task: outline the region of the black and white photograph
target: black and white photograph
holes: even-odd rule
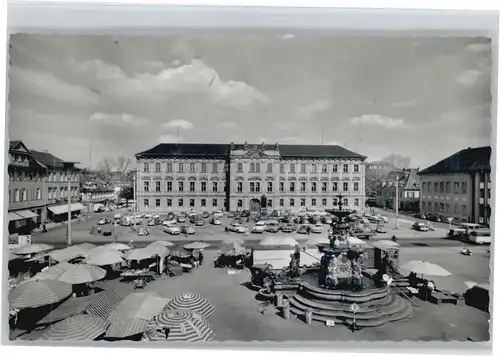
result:
[[[8,320],[10,341],[34,344],[88,342],[94,345],[135,341],[139,346],[238,341],[458,341],[481,342],[490,341],[490,256],[492,205],[492,41],[485,37],[446,36],[362,35],[336,31],[178,31],[153,35],[11,34],[8,47],[8,178],[8,236]]]

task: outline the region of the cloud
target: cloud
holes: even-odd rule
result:
[[[230,122],[225,122],[221,123],[221,126],[224,127],[229,128],[233,128],[238,126],[235,122],[229,121]]]
[[[308,118],[320,113],[326,111],[331,108],[331,103],[327,101],[317,101],[310,104],[303,106],[299,108],[299,114]]]
[[[288,40],[296,38],[295,37],[295,35],[291,34],[286,34],[282,36],[283,41],[284,40]]]
[[[359,124],[370,125],[381,126],[390,129],[397,129],[405,127],[404,119],[395,119],[388,117],[380,115],[374,114],[366,114],[360,116],[351,118],[349,122],[353,125],[361,125]]]
[[[391,104],[393,107],[412,107],[418,104],[420,102],[417,100],[410,100],[406,101],[394,102]]]
[[[99,112],[93,114],[89,119],[90,121],[95,122],[106,124],[116,125],[121,126],[132,126],[137,127],[148,123],[148,120],[143,118],[128,114],[108,114]]]
[[[174,135],[166,134],[167,135],[162,135],[158,137],[157,142],[160,143],[173,143],[182,142],[184,139],[182,137]]]
[[[191,122],[184,120],[173,120],[169,122],[162,124],[162,127],[165,128],[169,129],[172,128],[178,128],[186,130],[194,128],[194,126]]]
[[[462,72],[457,79],[457,82],[463,86],[468,87],[473,87],[477,85],[480,81],[483,75],[483,71],[475,69],[471,69],[473,70],[467,70]]]
[[[465,48],[466,51],[477,52],[490,52],[491,50],[491,44],[482,42],[483,43],[475,43],[467,45]]]

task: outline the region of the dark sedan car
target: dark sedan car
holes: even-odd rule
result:
[[[423,213],[417,213],[412,217],[419,219],[425,219],[427,218],[425,214]]]
[[[438,215],[431,214],[429,214],[426,216],[427,220],[435,222],[442,222],[441,216],[440,218]]]
[[[245,218],[250,216],[251,215],[250,212],[251,211],[245,210],[243,212],[242,210],[240,217],[241,217]]]

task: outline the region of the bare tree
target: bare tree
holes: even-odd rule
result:
[[[98,167],[98,169],[105,177],[109,178],[111,174],[116,166],[116,161],[111,157],[105,157],[100,163]]]
[[[123,174],[123,173],[127,172],[131,165],[132,161],[129,157],[121,156],[116,159],[116,169],[119,173]]]

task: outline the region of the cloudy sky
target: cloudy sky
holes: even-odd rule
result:
[[[94,168],[105,156],[132,155],[162,142],[233,142],[311,144],[323,144],[339,144],[376,160],[393,153],[411,157],[412,166],[422,168],[462,148],[490,144],[490,78],[491,54],[489,41],[484,39],[446,38],[369,38],[337,37],[333,34],[288,34],[181,35],[158,37],[82,36],[51,36],[15,35],[11,37],[10,61],[9,126],[10,139],[21,139],[29,148],[47,150],[64,159],[78,161],[87,167],[91,155]]]

